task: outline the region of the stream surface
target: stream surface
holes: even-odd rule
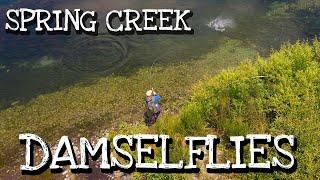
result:
[[[126,76],[130,75],[140,68],[155,65],[162,65],[192,60],[213,50],[220,45],[222,40],[228,38],[240,40],[257,48],[262,55],[267,55],[271,48],[278,48],[284,42],[311,37],[303,33],[303,25],[293,18],[267,18],[266,15],[269,9],[269,4],[262,0],[149,0],[27,0],[13,1],[5,0],[0,2],[1,17],[0,44],[0,110],[16,104],[27,102],[41,94],[54,92],[80,82],[90,82],[90,79],[102,76],[107,76],[112,74]],[[4,29],[6,9],[20,7],[30,8],[53,9],[72,9],[79,8],[83,10],[93,10],[97,12],[100,24],[98,37],[83,34],[77,35],[73,32],[70,36],[62,35],[37,35],[33,33],[29,35],[17,35],[5,33]],[[148,34],[144,35],[126,35],[116,36],[108,34],[104,25],[104,17],[111,10],[121,10],[128,8],[133,9],[154,8],[189,9],[193,11],[193,16],[187,21],[194,30],[194,34],[174,35],[167,34],[163,35]]]

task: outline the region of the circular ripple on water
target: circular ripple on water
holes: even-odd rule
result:
[[[126,63],[128,58],[128,48],[126,44],[126,40],[121,38],[109,35],[101,35],[93,37],[88,37],[72,39],[69,43],[69,45],[65,51],[64,55],[62,59],[63,65],[69,69],[74,71],[85,72],[90,72],[101,73],[112,72]]]

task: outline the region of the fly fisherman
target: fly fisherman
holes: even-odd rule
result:
[[[152,90],[148,90],[146,93],[146,97],[145,101],[146,105],[146,112],[144,113],[144,117],[146,125],[149,126],[150,126],[155,123],[159,116],[161,111],[160,104],[160,99],[161,99],[160,95],[155,92],[152,87]]]

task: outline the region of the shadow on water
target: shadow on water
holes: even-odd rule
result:
[[[265,1],[259,0],[246,1],[226,0],[211,1],[207,0],[201,1],[170,1],[166,0],[145,2],[141,0],[133,2],[128,0],[119,2],[114,0],[104,1],[100,0],[92,1],[85,0],[77,1],[28,0],[19,2],[0,4],[0,10],[2,14],[9,8],[17,8],[24,7],[33,8],[62,9],[67,8],[71,9],[78,8],[85,10],[95,10],[99,15],[100,28],[98,36],[76,35],[72,32],[70,36],[62,35],[37,35],[33,33],[29,35],[13,35],[0,31],[0,110],[16,104],[26,103],[38,95],[58,91],[77,83],[89,84],[99,77],[112,75],[129,76],[141,67],[149,67],[155,64],[166,64],[189,61],[209,52],[218,47],[220,40],[227,37],[240,40],[257,47],[262,54],[268,54],[270,48],[278,48],[282,42],[291,41],[304,37],[300,25],[296,21],[289,19],[270,19],[265,17],[268,5]],[[133,9],[150,8],[164,8],[191,9],[194,15],[189,22],[195,33],[191,35],[159,35],[155,34],[114,36],[107,33],[103,24],[105,15],[108,10],[129,8]],[[208,26],[217,17],[232,19],[233,24],[225,28],[220,26],[223,21],[215,21],[219,23]],[[5,17],[0,17],[1,22],[5,22]]]

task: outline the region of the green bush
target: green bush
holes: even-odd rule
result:
[[[189,103],[191,104],[186,105],[183,109],[180,116],[180,120],[178,124],[177,123],[176,132],[185,136],[190,136],[198,134],[204,129],[206,125],[204,119],[205,118],[204,113],[204,108],[201,106],[197,104]]]
[[[205,118],[211,126],[223,131],[227,135],[244,135],[248,133],[252,133],[291,134],[296,136],[298,140],[299,146],[297,150],[294,154],[298,162],[298,169],[292,174],[279,173],[262,175],[260,174],[251,174],[247,177],[254,178],[261,177],[292,178],[320,178],[319,150],[320,146],[319,137],[320,121],[319,123],[320,108],[320,93],[319,76],[320,72],[319,59],[319,41],[315,40],[312,44],[298,42],[293,45],[287,44],[283,46],[281,50],[275,52],[266,60],[259,57],[256,63],[247,62],[234,69],[222,72],[216,76],[198,84],[195,89],[191,104],[210,104],[210,116]],[[193,108],[188,108],[189,112],[182,112],[185,114],[191,114],[197,119],[202,117],[196,114]],[[187,127],[194,127],[190,125]]]
[[[278,51],[273,52],[268,59],[258,58],[256,62],[252,62],[248,61],[233,69],[226,70],[211,78],[207,78],[194,86],[193,95],[190,102],[184,107],[178,116],[173,118],[174,122],[167,130],[163,129],[157,129],[159,133],[166,132],[170,132],[171,136],[175,134],[190,135],[201,135],[206,132],[206,126],[216,128],[226,136],[235,135],[245,135],[249,133],[269,133],[274,135],[285,134],[294,135],[298,140],[298,148],[293,153],[298,162],[298,167],[294,173],[276,172],[271,174],[257,173],[242,174],[236,177],[252,179],[282,179],[286,178],[295,179],[320,179],[320,143],[319,139],[320,135],[320,124],[319,120],[320,110],[320,90],[319,79],[320,69],[319,62],[320,42],[316,40],[312,43],[304,43],[298,42],[294,45],[286,44]],[[276,153],[271,147],[269,153],[269,159]],[[173,123],[169,116],[162,120]]]
[[[193,91],[194,93],[189,103],[185,105],[179,115],[170,120],[170,116],[163,119],[162,123],[171,122],[169,127],[166,131],[165,128],[157,129],[159,133],[165,132],[169,132],[172,137],[174,134],[187,135],[201,135],[206,132],[206,126],[214,128],[223,133],[226,137],[232,135],[245,135],[249,133],[269,133],[273,135],[285,134],[294,135],[298,140],[298,148],[293,153],[298,162],[298,167],[294,173],[276,172],[271,174],[257,173],[242,174],[236,177],[252,179],[282,179],[286,178],[295,179],[320,179],[320,143],[319,139],[320,135],[320,124],[319,120],[320,110],[320,90],[319,79],[320,69],[319,62],[320,42],[316,40],[312,43],[304,43],[298,42],[294,45],[286,44],[278,51],[273,52],[267,60],[260,57],[254,62],[247,61],[234,69],[226,70],[213,77],[206,78],[205,80],[195,85]],[[269,153],[269,159],[276,153],[271,147]]]

